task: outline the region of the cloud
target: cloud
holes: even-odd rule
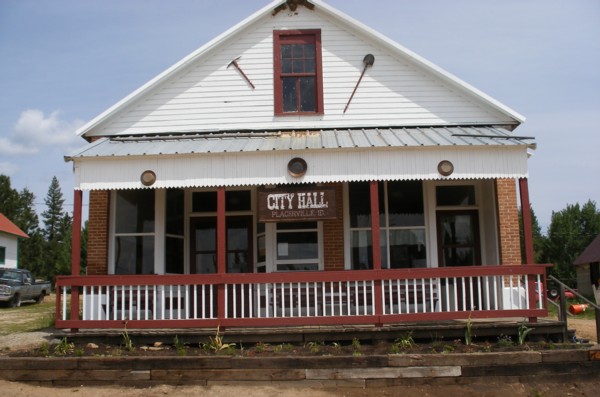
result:
[[[0,174],[3,175],[11,176],[15,174],[16,174],[19,169],[19,166],[15,164],[6,162],[0,162]],[[3,140],[4,139],[0,138],[0,148],[2,148]]]
[[[43,111],[36,109],[29,109],[22,112],[14,127],[12,134],[7,138],[0,138],[0,153],[11,155],[22,155],[38,153],[42,148],[55,147],[59,147],[68,150],[81,144],[81,138],[75,135],[76,130],[83,125],[83,121],[79,120],[68,121],[61,118],[61,112],[57,110],[46,116]]]

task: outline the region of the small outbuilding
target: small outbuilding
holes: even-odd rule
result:
[[[600,303],[600,233],[573,263],[576,267],[577,280],[577,284],[579,292],[584,295],[590,296],[594,293],[597,303]]]
[[[18,268],[18,242],[19,238],[29,238],[27,234],[25,233],[4,215],[0,212],[0,267]]]

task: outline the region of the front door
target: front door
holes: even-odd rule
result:
[[[467,266],[480,265],[481,261],[479,237],[479,231],[478,212],[475,210],[461,210],[457,211],[437,211],[438,254],[439,267],[454,266]]]
[[[252,216],[226,216],[226,249],[227,273],[240,273],[253,272],[253,262],[252,239]],[[217,273],[217,231],[216,233],[217,219],[214,215],[209,217],[196,217],[191,219],[190,229],[191,231],[191,242],[190,273],[193,274]]]
[[[476,210],[459,210],[455,211],[437,211],[438,258],[440,267],[470,266],[481,265],[478,213]],[[470,286],[465,283],[472,279],[466,278],[455,283],[451,278],[448,283],[443,283],[444,287],[453,291],[449,296],[456,296],[450,310],[477,310],[479,305],[478,289],[474,286]]]

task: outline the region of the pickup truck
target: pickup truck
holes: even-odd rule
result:
[[[29,301],[33,300],[37,303],[41,303],[46,295],[50,295],[51,287],[50,282],[40,281],[36,281],[28,270],[20,269],[0,268],[0,303],[4,303],[11,307],[16,307],[20,306],[22,301]]]

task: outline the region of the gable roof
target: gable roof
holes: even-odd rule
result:
[[[29,238],[29,236],[25,233],[5,216],[1,212],[0,215],[0,232],[2,232],[13,235],[19,237],[25,238]]]
[[[575,265],[590,264],[588,263],[600,262],[600,233],[582,253],[574,262]]]
[[[411,65],[430,74],[459,93],[494,110],[509,120],[510,124],[517,125],[525,120],[523,116],[428,61],[372,29],[366,26],[320,0],[303,0],[302,2],[311,4],[330,20],[337,24],[357,31],[372,42]],[[284,0],[276,0],[223,33],[169,68],[98,116],[77,131],[80,136],[96,135],[93,131],[100,127],[146,95],[148,95],[160,85],[168,80],[221,45],[226,41],[262,18],[274,14],[277,9],[288,2]],[[298,3],[297,0],[290,3]]]

